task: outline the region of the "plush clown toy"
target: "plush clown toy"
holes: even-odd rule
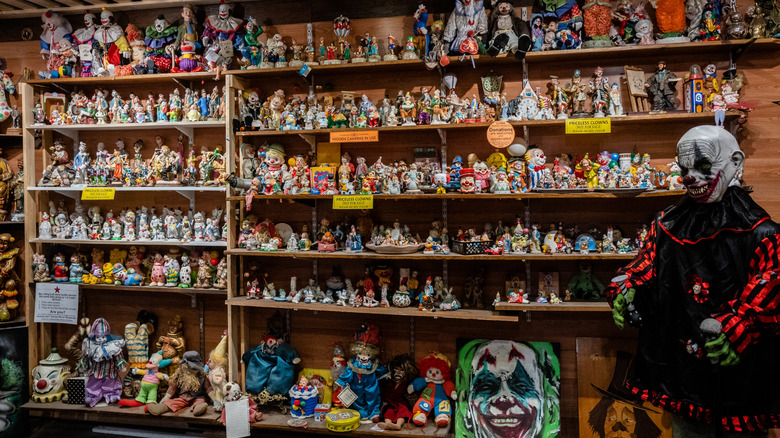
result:
[[[678,142],[677,151],[681,177],[688,192],[678,203],[658,214],[652,222],[646,244],[633,261],[622,269],[606,290],[612,304],[614,321],[621,327],[628,323],[639,328],[639,346],[636,362],[636,376],[627,382],[627,388],[638,397],[677,415],[674,421],[675,436],[683,430],[696,430],[704,435],[715,436],[717,427],[729,431],[754,431],[775,427],[780,421],[780,384],[772,377],[780,365],[780,338],[776,334],[780,328],[780,255],[780,228],[750,196],[750,191],[741,185],[744,155],[733,135],[717,126],[699,126],[688,131]]]
[[[416,426],[424,427],[430,414],[432,414],[437,427],[448,427],[452,413],[452,406],[449,399],[457,400],[457,393],[454,384],[451,380],[451,368],[449,360],[443,355],[439,353],[431,353],[420,361],[419,366],[420,376],[413,381],[407,389],[410,394],[416,391],[422,391],[421,395],[413,408],[412,421]]]

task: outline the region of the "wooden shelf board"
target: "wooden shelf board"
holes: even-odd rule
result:
[[[16,139],[21,140],[23,137],[23,135],[21,134],[0,134],[0,139]]]
[[[81,283],[83,284],[79,284],[80,289],[107,292],[130,292],[153,293],[174,293],[192,295],[210,295],[225,296],[227,292],[226,289],[206,288],[196,288],[192,287],[188,288],[174,287],[144,286],[125,286],[101,284],[94,285]]]
[[[28,125],[25,129],[32,130],[69,131],[105,131],[128,130],[169,129],[173,129],[194,128],[198,129],[203,128],[225,128],[225,121],[211,121],[191,122],[183,121],[181,122],[162,122],[144,123],[96,124],[58,125]]]
[[[26,319],[24,315],[21,315],[16,318],[8,321],[0,322],[0,331],[4,329],[18,327],[22,327],[26,325]],[[23,309],[18,312],[23,314]]]
[[[559,304],[541,303],[530,303],[526,304],[518,303],[509,303],[505,301],[498,303],[494,306],[497,311],[514,312],[540,311],[545,312],[611,312],[611,308],[607,302],[563,302]]]
[[[224,430],[224,426],[218,422],[219,416],[211,406],[204,415],[198,417],[192,415],[188,409],[183,409],[176,413],[167,413],[160,416],[154,416],[143,411],[144,407],[122,407],[115,405],[91,408],[81,405],[71,405],[60,401],[49,403],[37,403],[30,401],[22,406],[31,417],[52,418],[64,420],[87,421],[97,423],[127,424],[151,427],[177,427],[186,429],[187,425],[193,425],[203,428],[211,428]],[[292,428],[286,424],[292,416],[266,410],[263,414],[263,421],[254,423],[250,426],[258,431],[269,430],[332,435],[333,433],[327,430],[324,422],[315,422],[313,418],[309,418],[307,428]],[[377,436],[396,437],[423,436],[446,437],[449,430],[437,428],[432,423],[423,429],[415,427],[405,428],[400,431],[389,431],[379,432],[371,431],[372,425],[362,425],[351,433],[363,436]]]
[[[121,76],[102,76],[52,79],[33,79],[25,81],[29,84],[43,86],[54,84],[62,86],[77,85],[87,86],[89,85],[132,84],[139,84],[157,83],[176,80],[181,81],[200,81],[212,79],[214,82],[224,82],[224,75],[217,81],[215,73],[205,72],[198,72],[196,73],[175,73]]]
[[[128,241],[116,240],[85,240],[63,239],[45,239],[36,238],[30,239],[30,243],[52,244],[73,245],[101,245],[134,246],[162,246],[169,247],[173,246],[180,247],[193,247],[225,248],[228,244],[223,241],[214,242],[196,241],[189,242],[173,241],[143,240]]]
[[[24,225],[24,222],[20,221],[0,221],[0,226],[4,226],[9,225],[7,226],[14,225]]]
[[[384,308],[378,307],[373,308],[336,306],[335,304],[281,302],[272,300],[254,299],[248,299],[242,296],[226,299],[226,304],[233,306],[298,310],[320,312],[353,313],[371,315],[383,315],[413,317],[422,317],[448,319],[457,319],[491,321],[517,322],[519,317],[512,315],[502,315],[489,310],[461,309],[454,311],[443,311],[439,310],[435,312],[421,311],[415,306],[403,308],[395,307]]]
[[[487,129],[490,123],[463,123],[459,124],[424,125],[402,126],[389,126],[370,128],[336,128],[305,130],[292,130],[278,131],[274,130],[242,131],[235,132],[237,137],[296,135],[309,134],[328,134],[332,132],[359,132],[368,131],[391,132],[411,132],[444,130],[448,131],[455,130],[466,130]],[[696,113],[690,113],[683,111],[672,111],[661,114],[653,114],[639,113],[622,117],[615,117],[611,119],[613,125],[651,124],[664,122],[668,123],[675,122],[690,123],[710,121],[714,120],[714,113],[710,112]],[[564,128],[566,119],[547,120],[509,121],[515,127],[551,127]],[[727,112],[727,118],[734,118],[739,116],[739,112],[733,110]]]
[[[39,186],[26,188],[29,191],[37,191],[61,193],[81,192],[86,188],[115,188],[117,192],[204,192],[225,192],[227,186],[192,186],[170,185],[160,185],[148,187],[112,186],[107,186],[63,187],[51,187]]]
[[[574,253],[570,254],[530,254],[492,255],[487,254],[471,255],[464,255],[453,253],[447,255],[439,254],[426,255],[420,252],[409,254],[381,254],[369,251],[357,253],[349,253],[344,251],[328,252],[308,251],[288,252],[284,250],[276,251],[252,251],[245,249],[229,249],[224,253],[231,255],[261,257],[273,257],[311,259],[388,259],[411,260],[455,260],[472,261],[476,260],[485,261],[516,261],[520,260],[539,261],[545,260],[554,261],[589,260],[631,260],[636,256],[635,252],[623,254],[599,254],[595,253],[585,254]]]
[[[391,195],[379,194],[374,196],[374,200],[406,200],[429,199],[466,200],[510,200],[560,198],[570,199],[574,198],[593,199],[591,198],[617,199],[655,197],[678,197],[685,194],[686,190],[654,190],[642,192],[627,190],[626,193],[598,191],[578,192],[561,191],[561,193],[543,192],[514,193],[510,194],[495,194],[491,193],[473,194],[452,193],[442,194],[431,193],[425,194],[411,194]],[[256,201],[269,200],[287,200],[291,201],[304,200],[331,200],[334,195],[257,195],[253,197]],[[226,199],[233,202],[238,201],[245,201],[245,196],[231,196]]]
[[[681,43],[675,44],[658,44],[647,46],[630,46],[569,50],[530,52],[525,55],[528,63],[538,63],[568,61],[620,59],[643,57],[650,57],[719,52],[727,52],[750,42],[748,39]],[[416,69],[420,72],[427,72],[422,60],[404,60],[323,65],[311,65],[311,74],[372,73],[406,71]],[[298,76],[300,67],[241,70],[231,70],[226,73],[247,78]],[[496,67],[521,67],[521,61],[510,56],[492,57],[485,55],[478,55],[473,57],[476,68]],[[762,38],[754,41],[752,46],[766,49],[779,48],[777,41],[771,38]],[[447,69],[472,68],[472,61],[467,58],[462,61],[456,57],[452,57]]]

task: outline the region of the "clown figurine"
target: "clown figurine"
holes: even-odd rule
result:
[[[92,69],[94,58],[94,52],[93,47],[95,34],[97,25],[96,26],[97,19],[94,14],[87,12],[84,16],[84,27],[77,30],[72,34],[73,42],[79,57],[81,65],[81,77],[90,77],[94,75]]]
[[[380,364],[378,357],[380,350],[380,336],[379,327],[372,322],[366,321],[355,335],[354,341],[349,348],[353,356],[348,362],[347,366],[336,381],[342,396],[348,392],[354,393],[355,399],[348,407],[359,412],[362,422],[380,422],[381,403],[379,379],[387,373],[386,367]],[[344,397],[340,397],[343,402]]]
[[[205,49],[205,57],[208,62],[209,69],[218,71],[229,68],[233,55],[233,42],[240,27],[243,20],[232,17],[229,6],[225,4],[224,0],[220,0],[218,14],[208,16],[206,20],[205,27],[202,38]]]
[[[188,3],[182,7],[181,18],[181,23],[177,28],[176,38],[173,45],[168,47],[168,51],[172,52],[177,48],[181,46],[182,42],[186,41],[190,43],[194,50],[201,47],[198,36],[199,34],[193,6]]]
[[[242,67],[255,66],[259,66],[260,63],[263,44],[257,39],[264,31],[254,18],[250,16],[247,21],[244,27],[246,31],[245,34],[237,38],[235,44],[236,49],[241,53],[242,57],[241,61]]]
[[[131,56],[131,49],[126,39],[125,34],[121,27],[115,23],[113,13],[104,8],[103,9],[100,16],[100,23],[95,32],[95,39],[101,51],[101,55],[97,75],[103,76],[108,75],[113,75],[113,71],[116,66],[120,65],[123,59],[128,60]]]
[[[114,403],[119,401],[122,391],[122,384],[120,378],[120,372],[124,372],[127,368],[127,364],[123,356],[123,349],[125,345],[125,340],[119,336],[110,334],[110,326],[104,318],[97,318],[93,323],[87,337],[83,340],[81,352],[83,356],[77,365],[77,371],[87,376],[85,400],[86,404],[93,407],[102,400],[108,403]]]
[[[488,31],[487,20],[483,0],[456,0],[456,5],[454,10],[447,22],[443,35],[444,51],[456,56],[461,53],[461,45],[469,38],[481,39],[484,34]]]
[[[422,394],[414,406],[412,420],[415,425],[422,427],[426,425],[429,414],[433,413],[434,421],[438,427],[448,427],[452,412],[452,407],[449,399],[457,400],[457,393],[454,384],[451,380],[451,368],[450,363],[446,357],[439,353],[432,353],[420,360],[419,367],[420,377],[416,378],[407,388],[409,394],[422,390]]]
[[[509,53],[514,53],[516,57],[521,58],[532,46],[531,30],[527,22],[519,18],[516,13],[512,0],[499,0],[495,5],[490,14],[488,25],[488,31],[484,36],[484,41],[487,53],[492,56]]]
[[[59,13],[51,11],[47,11],[42,15],[43,25],[43,31],[40,37],[40,53],[43,59],[47,61],[46,68],[47,72],[40,72],[42,78],[46,77],[46,73],[50,72],[56,73],[62,65],[59,48],[61,40],[72,41],[72,28],[69,22]],[[53,73],[48,77],[57,77]]]
[[[780,338],[774,335],[780,327],[777,316],[780,295],[778,247],[780,243],[780,228],[742,186],[742,175],[745,156],[733,135],[717,126],[698,126],[685,133],[677,144],[678,161],[687,195],[674,205],[657,215],[651,224],[646,243],[634,260],[622,269],[605,291],[612,304],[614,321],[621,328],[627,323],[639,329],[635,376],[627,381],[626,389],[642,399],[673,413],[672,428],[675,436],[737,436],[736,432],[756,432],[744,436],[766,436],[764,429],[774,426],[766,420],[780,418],[780,392],[770,377],[780,365]]]
[[[171,69],[171,56],[166,52],[166,48],[174,42],[176,33],[178,29],[176,27],[172,27],[163,14],[159,14],[153,25],[148,26],[145,30],[145,37],[144,42],[146,46],[146,56],[153,61],[158,73],[168,73]]]

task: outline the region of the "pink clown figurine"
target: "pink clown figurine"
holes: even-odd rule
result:
[[[81,352],[83,356],[77,366],[77,370],[87,376],[85,400],[86,404],[93,407],[102,400],[108,403],[114,403],[119,401],[122,390],[122,385],[119,372],[127,370],[127,363],[123,357],[124,339],[119,336],[110,334],[110,326],[104,318],[97,318],[93,323],[87,337],[83,340]]]
[[[122,59],[130,59],[132,53],[124,32],[122,28],[114,21],[113,13],[104,8],[103,9],[100,16],[100,23],[95,32],[95,40],[101,50],[101,55],[99,60],[95,60],[99,66],[97,70],[97,76],[113,75],[113,71],[115,67],[121,64]]]

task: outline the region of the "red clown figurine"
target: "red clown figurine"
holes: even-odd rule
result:
[[[451,419],[452,407],[449,399],[456,400],[457,394],[455,386],[451,379],[451,365],[447,358],[440,353],[431,353],[420,361],[419,366],[420,376],[411,383],[407,389],[409,393],[422,390],[421,396],[413,407],[412,422],[416,425],[422,427],[426,425],[429,414],[433,413],[434,419],[438,427],[448,427]]]

